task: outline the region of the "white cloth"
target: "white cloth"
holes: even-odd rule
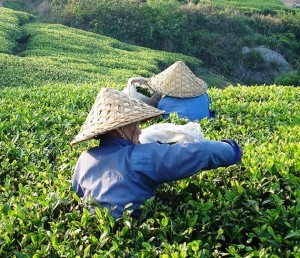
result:
[[[151,143],[155,142],[164,143],[180,143],[193,142],[205,139],[200,126],[198,123],[190,122],[184,125],[178,125],[170,123],[166,123],[154,124],[144,129],[143,128],[139,138],[140,143]]]
[[[147,88],[145,85],[147,83],[147,79],[142,77],[136,77],[132,78],[129,78],[127,86],[121,91],[128,95],[137,99],[147,104],[151,103],[150,102],[150,98],[138,92],[136,88],[136,84],[138,84],[140,87]]]

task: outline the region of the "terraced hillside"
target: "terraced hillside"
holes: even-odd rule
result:
[[[129,77],[142,76],[149,77],[178,60],[183,60],[191,67],[199,67],[201,61],[195,58],[189,57],[183,55],[157,51],[126,44],[110,38],[57,24],[49,24],[34,22],[34,16],[22,12],[18,12],[5,8],[0,8],[0,24],[1,28],[0,43],[0,65],[1,69],[0,78],[0,87],[8,86],[35,85],[41,85],[51,82],[60,82],[81,84],[84,83],[99,83],[110,84],[113,82],[117,82],[125,86]]]

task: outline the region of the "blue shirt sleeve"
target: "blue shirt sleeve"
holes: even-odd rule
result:
[[[225,142],[204,140],[193,143],[168,145],[169,144],[157,144],[153,143],[136,145],[131,156],[131,167],[134,172],[142,174],[158,184],[182,179],[190,176],[202,170],[214,169],[214,168],[230,166],[237,162],[236,153],[235,149],[229,143]]]

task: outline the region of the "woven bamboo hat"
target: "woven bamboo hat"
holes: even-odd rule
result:
[[[100,91],[97,96],[95,102],[92,107],[79,133],[75,137],[71,143],[73,145],[83,141],[91,139],[97,136],[118,128],[129,124],[147,119],[160,115],[164,113],[164,111],[157,109],[146,104],[119,91],[103,87]]]
[[[203,80],[199,78],[187,67],[183,61],[178,61],[160,73],[156,75],[151,77],[148,82],[149,86],[154,90],[168,96],[176,97],[181,98],[194,97],[198,96],[202,94],[206,91],[208,86]]]

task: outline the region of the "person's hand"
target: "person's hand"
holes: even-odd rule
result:
[[[241,146],[241,145],[238,144],[241,155],[242,157],[243,155],[243,150]]]
[[[158,92],[155,91],[151,98],[149,105],[154,106],[152,107],[157,107],[158,103],[162,96],[162,94]]]
[[[237,163],[237,162],[241,161],[241,159],[243,154],[243,150],[241,146],[235,141],[231,139],[224,139],[220,141],[230,144],[231,146],[234,150],[235,154],[235,159],[234,157],[235,162],[233,163]]]

